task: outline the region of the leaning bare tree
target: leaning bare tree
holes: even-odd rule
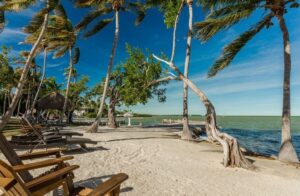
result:
[[[259,21],[254,25],[240,35],[223,49],[221,56],[217,59],[210,69],[208,75],[209,77],[213,77],[220,71],[228,67],[235,57],[252,38],[265,28],[269,29],[274,24],[272,20],[277,19],[281,31],[283,44],[284,69],[283,74],[283,87],[282,128],[281,145],[278,156],[278,160],[286,162],[299,162],[298,156],[292,143],[291,128],[290,76],[292,67],[291,56],[291,48],[290,44],[289,31],[285,21],[285,16],[291,8],[296,8],[300,7],[299,3],[295,0],[257,0],[231,1],[217,0],[213,1],[209,0],[201,0],[201,4],[210,10],[204,21],[196,23],[194,27],[196,38],[199,38],[203,42],[207,41],[217,33],[225,29],[231,28],[234,25],[244,19],[246,19],[258,10],[263,10],[265,14],[257,18]]]
[[[254,169],[254,167],[250,161],[244,156],[238,143],[237,139],[233,137],[226,133],[221,132],[217,125],[216,111],[213,105],[205,94],[191,81],[186,77],[182,73],[175,65],[173,62],[174,54],[176,46],[176,30],[177,26],[178,18],[176,18],[174,28],[173,39],[173,43],[172,56],[170,61],[165,60],[154,55],[153,56],[159,61],[164,63],[169,66],[172,70],[176,72],[177,76],[172,78],[178,79],[183,81],[199,98],[202,103],[206,109],[206,129],[209,141],[216,141],[220,143],[223,148],[223,153],[224,155],[223,160],[223,164],[225,167],[230,166],[242,167],[248,169]]]

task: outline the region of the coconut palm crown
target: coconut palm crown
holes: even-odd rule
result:
[[[225,0],[216,0],[212,1],[206,0],[199,0],[203,5],[211,9],[205,21],[195,24],[195,34],[197,38],[203,41],[206,41],[220,31],[228,28],[242,20],[247,18],[258,9],[263,9],[264,13],[262,18],[259,22],[243,33],[231,43],[224,48],[221,56],[216,61],[210,69],[208,73],[209,77],[215,76],[219,71],[227,67],[242,48],[258,33],[264,28],[268,28],[273,25],[272,20],[273,18],[277,19],[281,31],[283,43],[284,70],[283,87],[282,121],[281,141],[281,145],[278,156],[278,160],[285,162],[299,162],[297,155],[292,143],[291,130],[291,111],[290,84],[292,63],[291,60],[291,48],[288,28],[285,21],[284,15],[288,12],[288,8],[299,8],[299,3],[295,0],[245,0],[241,1]]]
[[[264,13],[262,18],[260,21],[243,33],[231,43],[224,48],[222,54],[215,62],[211,67],[208,73],[209,77],[215,76],[219,71],[227,67],[242,48],[258,33],[264,28],[268,28],[273,25],[272,21],[273,17],[282,16],[288,12],[288,8],[296,8],[300,6],[296,0],[245,0],[241,1],[227,0],[198,0],[198,3],[201,3],[205,7],[209,8],[210,11],[205,20],[206,21],[196,23],[194,26],[196,38],[200,39],[201,41],[205,42],[211,38],[217,33],[227,28],[228,28],[244,19],[246,19],[252,15],[255,11],[259,9],[263,9]]]
[[[93,36],[113,21],[113,17],[111,13],[115,11],[134,11],[137,15],[135,22],[135,26],[141,23],[145,16],[146,10],[145,6],[141,2],[137,1],[133,1],[126,3],[126,0],[101,0],[103,1],[95,0],[90,0],[84,1],[78,0],[74,0],[75,7],[82,8],[91,8],[91,11],[77,24],[76,29],[77,31],[84,30],[84,36],[87,37]],[[89,26],[93,26],[90,29],[85,29]],[[90,23],[95,23],[93,25]]]

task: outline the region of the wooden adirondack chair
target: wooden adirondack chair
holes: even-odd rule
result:
[[[17,155],[4,136],[0,131],[0,149],[10,163],[10,166],[0,160],[0,187],[5,193],[5,195],[21,196],[42,195],[55,189],[63,185],[64,195],[71,195],[69,196],[77,195],[82,196],[86,195],[97,196],[102,195],[115,196],[119,195],[120,184],[129,177],[125,174],[118,174],[100,185],[94,190],[86,188],[74,188],[73,179],[73,171],[80,167],[76,165],[72,165],[72,166],[64,162],[73,158],[72,156],[64,157],[60,157],[60,150],[50,150],[43,152],[39,152],[22,155]],[[53,169],[48,171],[41,176],[34,178],[29,171],[35,169],[48,167],[51,166],[57,166]],[[43,161],[26,164],[23,164],[22,160],[46,157],[50,156],[54,156],[57,158]]]
[[[50,173],[41,177],[32,180],[26,183],[17,175],[17,171],[30,169],[37,168],[39,164],[35,164],[35,166],[24,165],[20,166],[14,166],[12,167],[0,160],[0,187],[4,194],[8,196],[40,196],[45,194],[59,187],[60,186],[64,186],[64,195],[93,196],[103,196],[101,195],[110,196],[118,196],[120,191],[120,187],[121,183],[125,181],[129,177],[125,174],[121,173],[114,176],[94,189],[84,188],[78,188],[71,191],[67,188],[69,182],[65,177],[70,172],[78,168],[80,166],[68,166],[59,170]]]

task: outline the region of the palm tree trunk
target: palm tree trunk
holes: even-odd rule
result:
[[[4,116],[6,111],[6,105],[7,93],[8,92],[4,91],[4,97],[3,110],[3,115],[1,116]]]
[[[104,107],[105,99],[106,99],[107,91],[109,83],[111,73],[116,50],[119,37],[119,13],[118,8],[115,12],[115,33],[112,51],[111,52],[109,64],[107,70],[103,93],[102,95],[100,107],[96,118],[94,123],[92,125],[88,130],[87,132],[93,133],[97,132],[99,124],[100,123]]]
[[[176,44],[176,37],[177,27],[180,15],[182,10],[184,6],[185,0],[181,0],[181,3],[177,12],[177,13],[174,23],[173,36],[172,51],[171,55],[170,62],[173,62],[175,56]]]
[[[280,16],[277,16],[283,37],[284,51],[284,71],[283,94],[283,100],[282,123],[282,132],[281,145],[278,157],[280,161],[289,162],[299,162],[297,155],[292,143],[291,132],[291,114],[290,109],[291,111],[290,104],[290,85],[291,63],[291,50],[290,46],[289,33],[286,25],[283,16],[279,15]]]
[[[0,124],[0,132],[5,127],[13,113],[15,109],[22,94],[22,90],[28,74],[32,60],[36,54],[36,50],[37,50],[42,40],[47,29],[47,26],[49,13],[47,12],[44,17],[43,25],[39,36],[37,40],[33,46],[28,56],[18,84],[16,90],[15,94],[7,112],[5,114],[2,119],[2,121]],[[49,3],[47,0],[47,7],[49,7]]]
[[[193,139],[192,133],[190,132],[189,128],[188,109],[188,87],[186,83],[184,83],[183,86],[183,126],[182,139],[190,140]],[[193,6],[192,8],[193,2],[192,0],[187,0],[188,5],[189,9],[189,28],[187,42],[186,55],[184,71],[184,75],[187,79],[188,78],[188,74],[190,61],[191,50],[192,32],[193,10]]]
[[[69,72],[68,76],[67,85],[65,99],[63,107],[63,111],[62,113],[61,120],[67,109],[68,97],[70,88],[71,74],[72,76],[73,66],[72,53],[72,49],[70,46],[69,50],[70,60]],[[68,118],[69,114],[68,116],[67,114],[67,120]],[[69,121],[68,119],[67,121]]]
[[[31,86],[29,82],[27,92],[27,98],[25,106],[26,110],[26,115],[29,109],[30,100],[31,90]]]
[[[17,117],[20,113],[20,109],[22,101],[22,97],[21,97],[18,104],[17,113]]]
[[[115,104],[113,98],[111,98],[108,110],[108,127],[112,128],[116,128],[118,127],[117,124],[116,119],[115,108]]]
[[[47,48],[44,48],[44,62],[43,67],[41,80],[38,87],[37,91],[34,98],[32,106],[32,110],[34,109],[36,102],[37,101],[40,90],[45,78],[46,69],[47,57]]]

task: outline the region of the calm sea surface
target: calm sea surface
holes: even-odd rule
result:
[[[252,151],[267,155],[277,155],[280,146],[281,130],[281,117],[273,116],[217,116],[218,124],[222,129],[224,131],[236,137],[242,146]],[[154,117],[135,118],[132,120],[132,124],[136,124],[143,123],[143,125],[151,125],[160,124],[162,121],[162,119],[180,119],[182,116],[152,116]],[[300,156],[300,117],[292,117],[292,137],[293,143],[299,158]],[[203,120],[203,117],[199,116],[191,116],[189,120],[195,120],[199,121]]]

